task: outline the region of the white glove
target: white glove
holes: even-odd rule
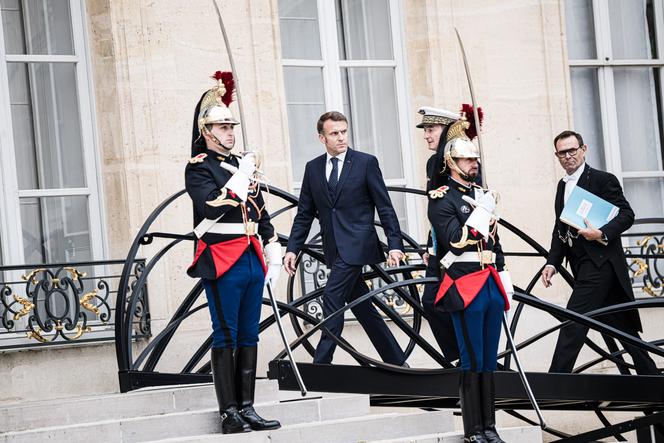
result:
[[[280,242],[270,242],[264,248],[265,256],[269,264],[267,273],[265,279],[266,283],[270,283],[273,288],[276,286],[281,271],[282,263],[282,254]]]
[[[468,196],[461,197],[466,201],[475,205],[475,208],[466,221],[466,225],[475,229],[486,239],[488,237],[490,229],[489,229],[492,218],[495,218],[494,213],[496,206],[495,198],[492,192],[487,192],[476,200],[474,200]]]
[[[500,271],[499,274],[500,279],[507,296],[508,296],[508,300],[511,308],[512,302],[512,297],[514,293],[514,289],[509,271]]]
[[[252,176],[256,169],[256,161],[255,157],[253,153],[246,153],[240,160],[238,169],[242,172],[248,176]]]
[[[243,201],[247,201],[250,183],[250,177],[252,176],[256,169],[255,159],[253,154],[248,154],[240,159],[238,169],[228,181],[225,186],[228,189],[232,191]]]
[[[275,287],[276,289],[277,282],[280,275],[282,266],[280,265],[269,265],[265,278],[266,284],[270,284],[274,291]]]

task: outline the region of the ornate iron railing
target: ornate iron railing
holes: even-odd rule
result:
[[[0,350],[27,348],[31,347],[103,341],[111,341],[115,338],[113,325],[117,287],[120,276],[120,266],[126,263],[121,260],[11,266],[0,266]],[[143,292],[140,309],[134,310],[134,339],[150,336],[150,322],[146,288]],[[132,264],[129,285],[134,285],[140,275],[145,262],[139,259]]]
[[[594,411],[603,423],[608,423],[602,411],[611,409],[652,410],[664,409],[664,398],[654,399],[645,378],[632,376],[644,381],[644,389],[625,388],[624,396],[606,397],[616,382],[606,379],[590,382],[582,377],[599,377],[589,371],[599,364],[608,362],[614,365],[620,374],[631,374],[634,368],[621,357],[625,352],[619,343],[627,343],[657,356],[664,356],[659,340],[649,342],[622,332],[601,321],[603,314],[628,310],[646,310],[664,307],[664,298],[650,296],[582,315],[543,301],[533,295],[548,250],[506,220],[501,221],[503,235],[508,231],[519,243],[509,242],[513,249],[504,251],[506,256],[540,261],[531,276],[519,283],[509,329],[515,334],[522,323],[526,307],[556,318],[560,323],[518,342],[517,349],[523,349],[539,345],[542,339],[570,322],[578,322],[599,333],[604,342],[604,347],[589,336],[584,343],[600,356],[590,361],[579,364],[574,371],[580,378],[541,373],[541,389],[535,393],[553,399],[543,406],[552,409],[577,409]],[[141,287],[157,264],[178,244],[195,240],[191,233],[152,232],[152,226],[173,202],[183,195],[183,190],[168,198],[146,220],[130,249],[120,285],[116,305],[125,309],[116,316],[116,346],[121,390],[126,391],[149,385],[210,381],[210,368],[207,356],[211,343],[209,336],[194,350],[178,372],[158,370],[160,361],[181,326],[207,307],[200,283],[195,283],[166,327],[136,356],[131,345],[133,331],[130,320],[138,304],[140,291],[131,290],[125,283],[140,246],[150,244],[155,253],[147,262],[136,286]],[[448,360],[420,334],[422,322],[427,316],[421,305],[421,287],[436,280],[422,277],[424,269],[421,259],[425,247],[404,232],[406,251],[412,260],[396,268],[368,266],[362,276],[374,290],[333,314],[344,315],[355,304],[368,299],[410,339],[404,352],[410,356],[417,346],[432,359],[433,368],[407,368],[395,367],[364,355],[343,338],[333,338],[338,346],[366,369],[376,368],[386,377],[430,375],[442,377],[442,385],[432,388],[430,392],[439,392],[426,405],[455,407],[456,381],[447,376],[455,373],[454,362]],[[295,349],[302,348],[313,356],[312,336],[326,326],[329,319],[321,320],[318,300],[322,294],[326,278],[320,236],[314,235],[303,248],[298,258],[299,273],[288,279],[285,300],[278,303],[281,317],[288,317],[296,338],[291,344]],[[632,266],[636,288],[661,288],[661,274],[658,267],[664,257],[659,248],[650,246],[650,240],[642,240],[636,251],[627,236],[628,264],[638,258],[647,265]],[[361,389],[353,380],[353,372],[335,364],[330,367],[302,363],[303,375],[313,391],[326,385],[325,371],[342,371],[344,375],[334,389],[354,392]],[[284,349],[271,362],[269,376],[278,379],[282,388],[292,390],[295,386]],[[527,408],[525,393],[512,389],[499,406],[518,416],[512,409]],[[286,204],[271,214],[273,220],[296,207],[297,199],[291,194],[272,188],[271,193]],[[379,394],[394,393],[395,385],[377,385],[378,373],[372,373],[372,402],[383,402]],[[508,376],[513,370],[511,349],[504,349],[499,356],[499,367]],[[633,235],[643,237],[649,226],[664,226],[664,219],[640,220]],[[422,198],[424,191],[404,188],[389,188],[389,192],[404,193],[410,198]],[[391,404],[419,404],[423,401],[400,392],[400,400],[384,402]],[[259,328],[262,335],[276,322],[273,314],[262,321]],[[552,348],[538,348],[539,357],[551,359]],[[574,279],[563,269],[560,276],[571,286]],[[287,235],[279,234],[281,245],[287,244]],[[651,270],[648,280],[639,280],[647,271]],[[593,391],[581,389],[588,386],[600,386]],[[653,238],[661,239],[663,234],[654,231]],[[581,398],[575,391],[594,398]],[[564,437],[562,433],[552,430],[552,434]],[[163,243],[157,247],[156,239]],[[268,299],[262,302],[269,307]]]

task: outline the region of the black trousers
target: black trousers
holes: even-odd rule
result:
[[[434,302],[440,283],[434,283],[425,285],[422,297],[422,301],[423,307],[428,316],[429,323],[436,341],[445,358],[450,361],[459,359],[459,351],[452,319],[449,313],[434,309]],[[431,261],[435,261],[436,257],[431,255],[429,264],[426,270],[425,277],[438,277],[440,280],[440,272]]]
[[[362,266],[350,265],[337,256],[330,273],[323,295],[323,311],[325,319],[332,313],[342,308],[345,304],[354,300],[369,292],[369,289],[362,278]],[[384,362],[402,366],[405,360],[405,355],[391,332],[382,317],[369,299],[351,309],[351,310],[365,331]],[[324,332],[314,353],[314,363],[331,364],[336,345],[333,340]],[[344,324],[344,319],[341,315],[334,318],[327,326],[331,333],[338,337],[341,336]]]
[[[575,283],[566,309],[579,313],[583,313],[627,301],[622,296],[623,290],[611,263],[608,261],[598,269],[589,258],[581,257],[578,262]],[[588,331],[587,327],[574,323],[561,329],[556,346],[549,372],[571,373]],[[638,374],[659,374],[654,362],[646,352],[626,343],[622,343],[625,349],[631,356]],[[595,318],[622,331],[638,337],[638,331],[630,324],[627,312],[623,312]]]

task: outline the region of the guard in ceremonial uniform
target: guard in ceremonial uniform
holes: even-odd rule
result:
[[[426,169],[427,177],[426,190],[429,194],[429,204],[436,199],[441,190],[445,189],[450,178],[445,166],[444,153],[447,133],[450,125],[459,119],[459,114],[447,110],[430,107],[421,107],[418,111],[422,116],[422,120],[416,127],[423,129],[424,133],[423,137],[429,149],[435,153],[427,160]],[[434,337],[446,359],[453,361],[459,359],[459,353],[455,333],[450,314],[444,311],[434,309],[434,301],[440,283],[433,283],[425,285],[422,297],[423,308],[427,314]],[[423,258],[427,266],[425,276],[442,279],[440,261],[442,257],[437,255],[435,238],[430,230],[427,242],[427,252]]]
[[[248,153],[241,157],[231,153],[235,141],[233,128],[239,124],[228,108],[233,96],[233,73],[217,71],[213,77],[218,84],[203,94],[195,110],[192,147],[193,155],[185,171],[186,189],[193,202],[195,227],[194,232],[198,240],[194,260],[186,272],[192,277],[201,278],[206,294],[213,327],[211,357],[212,373],[221,416],[223,434],[280,428],[280,423],[275,420],[263,420],[253,408],[257,357],[258,328],[264,284],[268,281],[274,285],[281,269],[281,248],[267,212],[263,196],[257,182],[258,175],[256,154]]]
[[[428,216],[435,234],[438,256],[442,257],[441,265],[446,271],[436,296],[436,308],[451,313],[460,353],[461,364],[460,385],[460,396],[464,430],[464,442],[504,442],[497,434],[495,426],[495,391],[493,374],[497,366],[497,355],[503,311],[509,309],[509,297],[499,275],[504,268],[504,258],[496,230],[495,193],[472,184],[478,173],[479,150],[471,140],[476,134],[474,127],[466,119],[466,115],[472,115],[472,107],[465,105],[460,119],[451,125],[447,134],[444,155],[450,178],[447,187],[438,188],[431,198],[428,210]]]

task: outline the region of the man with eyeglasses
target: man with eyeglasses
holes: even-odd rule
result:
[[[592,168],[584,162],[587,149],[580,134],[567,130],[556,136],[554,140],[555,154],[567,173],[558,184],[555,201],[556,218],[547,262],[540,276],[545,287],[551,286],[552,277],[560,268],[565,257],[568,261],[575,279],[572,292],[566,308],[579,313],[586,313],[600,308],[635,300],[620,238],[621,234],[633,225],[634,213],[624,195],[619,182],[613,174]],[[575,185],[583,188],[620,208],[618,214],[604,226],[597,227],[587,224],[587,228],[576,230],[558,219]],[[576,323],[561,328],[549,372],[568,373],[572,372],[577,357],[584,343],[588,328]],[[638,312],[632,310],[597,318],[601,321],[637,337],[642,328]],[[654,374],[659,373],[655,364],[647,353],[623,342],[624,349],[631,355],[637,374]]]

